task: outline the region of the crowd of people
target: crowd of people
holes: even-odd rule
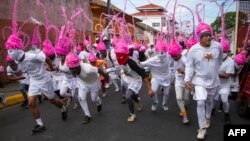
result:
[[[233,58],[228,55],[230,51],[230,45],[228,39],[224,38],[217,40],[214,38],[211,26],[201,21],[199,23],[194,33],[189,37],[181,37],[171,38],[171,42],[167,43],[165,35],[160,33],[155,43],[146,44],[133,41],[126,27],[126,22],[121,19],[120,34],[111,36],[111,44],[107,46],[104,42],[104,34],[105,30],[100,33],[93,45],[90,38],[84,38],[82,42],[76,43],[74,34],[75,29],[70,22],[65,23],[60,29],[60,35],[54,44],[48,37],[50,26],[45,24],[46,34],[46,39],[40,44],[39,30],[38,25],[34,30],[31,46],[28,52],[17,30],[16,24],[13,24],[12,33],[8,38],[5,44],[8,54],[6,58],[8,65],[6,69],[9,79],[15,81],[19,80],[22,93],[24,97],[23,107],[28,105],[36,122],[36,125],[31,133],[34,134],[40,133],[46,130],[36,102],[37,97],[41,102],[44,96],[54,105],[60,109],[62,120],[66,120],[68,115],[68,106],[73,103],[75,108],[81,107],[85,116],[82,121],[83,125],[89,123],[92,119],[91,112],[88,107],[87,95],[91,95],[91,100],[95,103],[98,112],[102,112],[102,100],[109,95],[106,91],[110,84],[113,84],[116,92],[120,91],[123,104],[127,103],[129,114],[126,122],[136,122],[136,116],[135,107],[139,112],[143,108],[141,103],[140,90],[144,82],[149,95],[152,99],[151,111],[156,111],[159,105],[164,111],[168,111],[168,106],[169,90],[172,85],[175,89],[176,101],[180,110],[179,114],[183,117],[182,124],[188,124],[189,120],[187,111],[190,95],[197,103],[197,112],[199,127],[197,139],[205,139],[206,132],[210,125],[212,111],[222,102],[223,108],[225,115],[225,124],[230,124],[229,103],[228,98],[231,92],[231,87],[238,88],[238,75],[246,61],[246,53],[244,50]],[[159,103],[158,94],[158,90],[162,90],[163,96],[162,103]]]

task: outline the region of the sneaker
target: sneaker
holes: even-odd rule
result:
[[[97,112],[101,112],[102,110],[102,104],[99,104],[97,107]]]
[[[75,103],[77,104],[74,104],[73,109],[79,109],[80,108],[79,104]]]
[[[182,121],[184,125],[185,124],[188,124],[189,122],[189,120],[187,116],[184,116]]]
[[[64,105],[61,109],[61,114],[63,122],[64,121],[67,119],[68,115],[68,108],[65,106]]]
[[[210,126],[210,119],[207,119],[206,121],[205,128],[209,128]]]
[[[201,140],[205,138],[206,134],[206,129],[204,127],[203,129],[199,129],[198,132],[197,139]]]
[[[91,121],[91,117],[89,116],[85,116],[85,117],[82,122],[83,124],[87,124]]]
[[[123,104],[126,104],[126,100],[123,96],[122,101],[121,103]]]
[[[109,83],[106,83],[105,86],[106,89],[109,88]]]
[[[164,111],[168,111],[168,106],[164,105],[162,107]]]
[[[106,97],[107,95],[108,94],[104,93],[103,92],[102,97]]]
[[[229,114],[227,113],[225,113],[225,123],[226,125],[230,125],[231,124],[231,120]]]
[[[45,126],[38,125],[37,124],[31,132],[32,136],[33,135],[44,132],[46,130]]]
[[[151,107],[151,109],[152,111],[156,111],[158,104],[159,103],[153,103]]]
[[[128,116],[127,122],[134,122],[136,119],[136,115],[135,114],[131,114],[130,112],[129,118]]]
[[[116,87],[115,92],[118,92],[119,90],[119,88],[117,88]]]

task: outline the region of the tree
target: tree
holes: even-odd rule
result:
[[[225,30],[235,27],[236,16],[236,12],[229,12],[225,13]],[[210,25],[213,27],[214,31],[218,31],[217,32],[221,30],[221,16],[219,17],[215,18],[217,19]],[[247,20],[247,15],[245,13],[241,12],[239,12],[239,22],[244,24]]]

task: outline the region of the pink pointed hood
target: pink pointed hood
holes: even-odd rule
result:
[[[91,51],[89,54],[88,59],[89,62],[95,62],[97,59],[95,54]]]
[[[245,52],[242,52],[238,54],[234,57],[235,64],[236,63],[239,65],[244,65],[246,62],[246,56]]]
[[[66,57],[65,62],[66,60],[66,63],[69,68],[74,68],[80,66],[80,59],[77,54],[73,53],[75,52],[70,52]]]
[[[43,43],[43,51],[46,56],[49,57],[55,54],[54,48],[53,47],[51,41],[47,40],[46,39]]]
[[[176,41],[175,39],[172,43],[172,44],[169,45],[168,50],[169,55],[174,56],[179,56],[182,52],[182,48]]]

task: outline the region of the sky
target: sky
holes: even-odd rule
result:
[[[205,16],[204,21],[207,23],[212,23],[216,18],[219,14],[219,10],[218,6],[214,3],[209,2],[209,0],[178,0],[178,3],[176,4],[181,4],[191,8],[195,15],[195,5],[198,3],[205,3]],[[168,0],[111,0],[111,3],[121,9],[124,9],[125,1],[127,1],[126,5],[126,9],[125,12],[129,14],[132,14],[138,12],[135,7],[138,7],[152,3],[160,6],[165,7],[167,3]],[[179,6],[176,10],[176,18],[177,22],[181,18],[182,21],[187,20],[191,20],[191,15],[185,8],[181,8]],[[220,5],[223,2],[225,2],[225,11],[230,5],[230,8],[228,8],[228,11],[236,11],[236,5],[235,3],[231,5],[231,3],[234,1],[232,0],[217,0]],[[170,0],[170,2],[166,10],[172,13],[173,10],[174,0]],[[204,15],[203,11],[201,11],[201,16],[203,19]],[[108,0],[104,0],[102,1],[106,1]],[[196,14],[195,17],[196,19]]]

